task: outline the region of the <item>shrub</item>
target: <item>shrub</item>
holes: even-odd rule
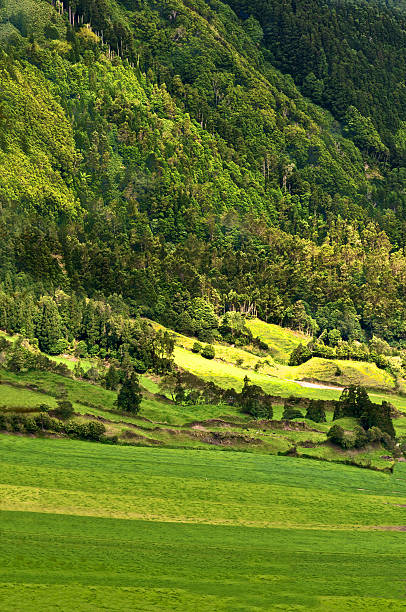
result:
[[[382,438],[383,434],[381,430],[378,427],[374,426],[367,431],[368,440],[371,442],[380,442]]]
[[[345,437],[344,430],[340,425],[336,424],[334,424],[330,429],[327,434],[327,438],[332,442],[340,446],[342,446]]]
[[[74,411],[72,403],[66,398],[63,398],[57,401],[57,407],[54,411],[55,416],[63,420],[69,419],[73,415]]]
[[[369,441],[369,438],[366,432],[362,427],[358,426],[357,425],[354,429],[354,444],[355,448],[361,448],[367,445]]]
[[[49,350],[50,354],[58,355],[64,353],[65,353],[69,346],[69,342],[64,338],[60,338],[62,339],[59,339],[51,346]]]
[[[7,428],[8,421],[6,417],[7,416],[2,413],[0,413],[0,430],[6,430]]]
[[[100,376],[99,372],[96,368],[92,366],[85,372],[84,377],[85,379],[93,381],[97,381],[98,380]]]
[[[100,349],[99,345],[95,344],[91,346],[89,350],[89,355],[91,356],[95,356],[99,354]]]
[[[86,357],[88,356],[88,352],[87,345],[85,341],[81,340],[77,344],[74,352],[75,356],[81,358]]]
[[[25,425],[25,428],[27,432],[32,433],[36,433],[39,429],[38,425],[35,419],[33,418],[27,418]]]
[[[285,404],[283,413],[282,418],[284,420],[292,420],[298,418],[303,418],[303,414],[298,409],[291,406]]]
[[[203,349],[201,353],[202,356],[207,359],[213,359],[215,356],[215,351],[212,345],[206,345]]]
[[[192,347],[192,352],[196,354],[200,353],[202,349],[202,345],[199,342],[195,341]]]

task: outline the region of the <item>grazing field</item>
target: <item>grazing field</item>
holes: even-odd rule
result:
[[[393,475],[300,459],[215,452],[105,446],[69,440],[45,440],[0,436],[0,610],[249,610],[371,610],[405,610],[404,579],[406,572],[403,538],[397,529],[405,525],[406,469],[400,464]]]

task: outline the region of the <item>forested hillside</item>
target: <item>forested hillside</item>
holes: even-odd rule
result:
[[[404,92],[405,19],[400,9],[364,2],[317,6],[272,2],[115,0],[0,0],[0,193],[1,213],[0,270],[3,302],[23,299],[33,307],[31,338],[41,326],[37,321],[44,303],[51,298],[58,305],[69,296],[84,309],[84,296],[115,309],[118,298],[126,316],[145,315],[183,333],[193,334],[214,317],[234,308],[257,314],[262,319],[313,333],[338,329],[344,340],[368,340],[375,335],[401,347],[406,339],[405,181],[404,154],[406,100]],[[59,331],[69,340],[76,325],[64,322]],[[9,331],[24,331],[21,322]]]

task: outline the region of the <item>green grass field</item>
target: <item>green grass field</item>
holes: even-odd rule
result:
[[[219,610],[258,611],[267,610],[380,611],[406,609],[404,579],[406,568],[401,534],[396,529],[405,525],[406,469],[400,464],[393,476],[354,468],[299,459],[229,453],[106,446],[68,440],[44,440],[0,435],[0,610],[20,610]]]

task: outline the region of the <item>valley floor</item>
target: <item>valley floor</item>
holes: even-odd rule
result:
[[[152,610],[303,611],[316,609],[328,612],[406,610],[404,540],[402,531],[406,529],[406,467],[399,463],[393,475],[304,459],[204,450],[161,449],[112,446],[60,439],[52,440],[2,435],[0,441],[0,611],[53,610]]]

